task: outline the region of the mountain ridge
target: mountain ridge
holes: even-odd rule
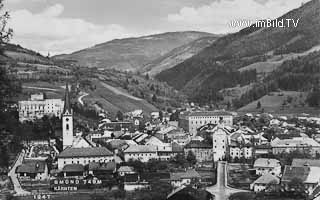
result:
[[[240,30],[239,32],[227,35],[216,40],[213,44],[199,52],[199,53],[170,69],[160,72],[155,78],[165,82],[188,95],[191,100],[207,102],[216,101],[223,98],[217,94],[219,90],[230,87],[234,87],[238,84],[248,83],[247,81],[243,81],[244,76],[253,76],[248,74],[237,74],[237,70],[251,64],[264,61],[275,56],[306,51],[320,43],[320,0],[313,0],[277,18],[278,19],[299,19],[299,24],[297,28],[292,27],[288,28],[261,28],[253,26]],[[253,77],[249,82],[254,82],[256,81]],[[236,78],[232,79],[230,77],[236,74]]]
[[[53,56],[53,59],[58,60],[74,60],[77,64],[81,66],[102,68],[105,69],[116,69],[124,71],[138,71],[146,64],[164,55],[174,49],[202,37],[215,36],[214,34],[194,31],[187,31],[185,32],[169,32],[139,37],[134,37],[121,39],[117,39],[106,42],[68,54],[59,55]]]

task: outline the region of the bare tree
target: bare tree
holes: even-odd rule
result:
[[[10,16],[8,11],[3,11],[4,7],[4,0],[0,0],[0,14],[1,12],[0,19],[0,42],[9,42],[13,35],[13,31],[12,29],[7,27],[8,19],[9,21]]]

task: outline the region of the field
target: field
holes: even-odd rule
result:
[[[262,108],[265,112],[271,113],[278,114],[300,114],[305,113],[313,115],[314,114],[318,114],[319,110],[314,108],[309,107],[304,103],[306,98],[307,94],[303,92],[287,91],[282,91],[280,92],[273,92],[269,94],[264,96],[258,100],[254,101],[243,107],[238,110],[240,112],[261,112]],[[257,107],[258,102],[262,103],[261,104],[261,108],[259,110]]]
[[[158,109],[151,104],[146,101],[147,100],[140,99],[129,94],[123,90],[109,85],[99,80],[95,80],[94,83],[97,88],[93,91],[88,91],[89,95],[83,98],[84,102],[85,102],[89,105],[97,105],[101,107],[107,111],[111,113],[115,113],[120,110],[120,111],[125,112],[132,111],[138,109],[142,109],[144,112],[149,113]]]

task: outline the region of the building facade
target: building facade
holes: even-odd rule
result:
[[[91,147],[87,148],[68,148],[64,150],[57,156],[58,158],[58,169],[63,169],[65,165],[78,164],[85,166],[86,165],[92,162],[102,163],[106,163],[110,162],[114,160],[113,153],[108,150],[107,148],[103,147]]]
[[[221,111],[217,112],[210,111],[207,111],[203,112],[194,112],[188,115],[188,123],[189,133],[193,135],[194,137],[197,133],[197,129],[207,124],[217,124],[221,123],[222,120],[224,124],[230,126],[233,124],[233,116],[231,113],[225,112],[223,111],[222,113]]]
[[[192,141],[184,147],[184,152],[186,157],[190,151],[194,154],[198,162],[212,161],[213,159],[213,149],[211,143],[210,145],[199,141]]]
[[[60,119],[63,109],[64,105],[64,101],[60,99],[45,99],[43,94],[34,94],[33,96],[32,94],[30,100],[24,101],[20,101],[18,102],[19,106],[18,111],[19,109],[19,121],[23,122],[24,121],[33,121],[37,119],[40,119],[46,115],[48,116],[52,116],[59,117]]]
[[[125,162],[128,162],[130,160],[138,160],[142,162],[147,162],[150,160],[155,159],[159,159],[159,157],[157,151],[157,146],[149,145],[130,145],[124,152],[124,156]]]
[[[229,134],[228,130],[225,129],[223,125],[219,124],[212,130],[213,151],[213,158],[214,162],[216,162],[220,160],[224,160],[226,158],[228,147],[229,141]]]

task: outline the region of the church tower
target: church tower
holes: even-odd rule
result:
[[[67,82],[66,87],[64,107],[62,115],[62,124],[63,142],[63,149],[66,149],[67,147],[71,147],[73,143],[73,114],[70,103],[69,88]]]

